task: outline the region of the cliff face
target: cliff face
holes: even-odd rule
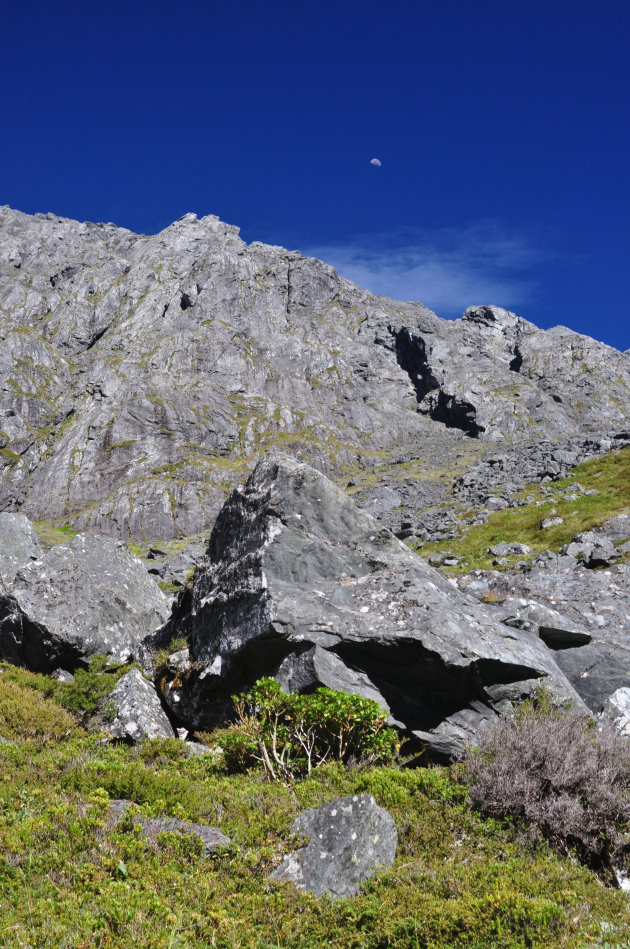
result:
[[[0,511],[21,511],[34,519],[61,520],[124,538],[163,539],[199,533],[212,523],[228,491],[271,446],[289,450],[328,475],[370,486],[366,472],[384,472],[374,501],[398,483],[391,470],[411,470],[413,484],[389,501],[389,508],[418,510],[447,496],[455,478],[498,446],[507,458],[518,457],[526,444],[547,441],[556,449],[588,436],[596,451],[598,437],[630,426],[630,357],[563,328],[545,332],[499,307],[472,307],[456,322],[443,321],[421,304],[376,297],[345,280],[326,264],[277,247],[240,241],[237,229],[210,217],[187,215],[156,236],[139,236],[110,224],[83,224],[49,215],[30,216],[0,208]]]

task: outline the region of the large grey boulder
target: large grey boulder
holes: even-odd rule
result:
[[[107,731],[115,738],[122,739],[135,744],[147,738],[172,738],[176,736],[168,718],[162,707],[157,693],[152,683],[146,680],[138,669],[134,668],[120,678],[113,691],[106,699],[106,706],[112,709],[113,718],[107,724]]]
[[[484,705],[490,715],[545,683],[558,701],[581,701],[555,663],[552,654],[534,633],[501,625],[485,608],[466,596],[355,505],[344,493],[316,470],[288,458],[261,461],[243,489],[235,490],[221,511],[193,585],[191,612],[178,628],[189,636],[191,663],[172,680],[165,693],[168,703],[187,724],[206,727],[222,718],[232,694],[264,674],[278,674],[289,685],[311,689],[320,683],[375,696],[409,732],[419,731],[427,744],[431,730],[454,713]],[[321,660],[327,651],[335,660],[327,664]]]
[[[388,869],[393,864],[397,845],[397,832],[391,815],[377,804],[371,795],[356,795],[335,800],[317,809],[309,809],[301,814],[293,824],[292,833],[310,837],[306,846],[288,856],[271,875],[272,879],[280,881],[287,880],[292,882],[300,889],[309,891],[318,896],[328,895],[334,899],[355,896],[362,884],[380,869]]]
[[[26,565],[32,560],[37,560],[41,555],[41,550],[35,530],[31,522],[23,514],[0,513],[0,589],[13,581],[19,568]]]
[[[112,539],[82,534],[75,537],[66,545],[54,547],[42,557],[19,570],[8,591],[0,595],[0,657],[40,671],[51,671],[57,668],[71,669],[95,654],[103,654],[122,662],[138,657],[143,639],[162,624],[169,614],[168,600],[141,564],[122,543]]]

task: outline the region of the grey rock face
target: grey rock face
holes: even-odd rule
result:
[[[271,879],[292,881],[299,889],[310,891],[318,896],[327,895],[334,899],[355,896],[362,884],[380,869],[387,869],[393,864],[397,845],[397,833],[391,814],[378,806],[371,795],[357,795],[338,799],[317,809],[310,809],[299,815],[292,828],[292,833],[311,837],[308,845],[285,859],[278,869],[271,874]]]
[[[36,561],[32,561],[19,571],[8,591],[0,596],[0,656],[40,671],[51,671],[56,668],[71,669],[94,654],[105,654],[118,661],[126,661],[139,655],[142,640],[161,625],[168,615],[168,601],[141,564],[122,543],[106,538],[78,534],[68,545],[55,547]]]
[[[14,579],[19,568],[26,565],[32,560],[37,560],[41,555],[41,549],[33,525],[23,514],[0,513],[0,584],[9,585]]]
[[[350,669],[333,652],[316,645],[301,651],[292,652],[280,664],[274,675],[286,692],[309,692],[321,686],[359,695],[377,702],[385,711],[390,712],[386,701],[367,676]]]
[[[145,837],[151,841],[155,841],[160,833],[167,832],[175,832],[196,835],[202,842],[205,855],[209,855],[217,850],[230,845],[230,840],[219,829],[173,818],[159,818],[155,817],[147,818],[135,813],[132,817],[133,823],[141,827]],[[109,802],[109,818],[111,823],[118,823],[134,803],[128,800],[120,799]]]
[[[612,720],[619,731],[626,737],[630,738],[630,687],[623,687],[615,691],[607,700],[603,710],[603,715]]]
[[[281,444],[328,474],[359,470],[380,457],[405,458],[411,445],[419,456],[436,456],[447,473],[462,473],[456,458],[462,435],[533,443],[551,439],[557,452],[569,438],[629,428],[630,364],[621,353],[561,328],[545,332],[498,307],[472,307],[459,322],[442,321],[423,306],[375,297],[343,279],[328,265],[283,249],[239,240],[238,230],[211,216],[199,220],[190,213],[156,236],[140,236],[111,225],[83,224],[49,215],[29,216],[3,207],[0,222],[0,510],[21,510],[32,518],[65,519],[78,528],[149,541],[196,534],[209,528],[232,484],[240,482],[262,453]],[[403,505],[414,513],[444,500],[443,486],[426,476],[401,485]],[[382,491],[376,500],[392,528],[396,505],[394,496]],[[399,484],[388,477],[385,486],[399,495]]]
[[[164,696],[184,722],[198,726],[220,720],[230,695],[262,675],[279,672],[291,686],[323,680],[365,694],[369,688],[409,732],[429,732],[447,718],[478,703],[492,710],[505,708],[505,702],[527,695],[543,680],[559,701],[579,700],[543,643],[535,634],[502,626],[481,606],[463,594],[357,507],[331,482],[315,470],[288,458],[260,462],[244,488],[234,492],[220,513],[210,539],[207,557],[198,570],[193,587],[191,612],[181,627],[189,635],[191,664],[168,687]],[[335,658],[322,662],[326,650]]]
[[[132,669],[121,677],[112,693],[108,696],[107,704],[114,707],[114,717],[106,727],[112,737],[125,740],[135,744],[146,738],[175,737],[174,731],[162,707],[154,686],[142,676],[138,669]]]
[[[583,561],[587,567],[609,566],[615,561],[619,559],[619,553],[611,540],[607,536],[590,531],[577,534],[569,544],[562,548],[561,553]]]
[[[539,634],[553,648],[556,662],[593,712],[601,712],[611,692],[627,686],[630,681],[630,565],[621,564],[604,571],[590,570],[570,556],[548,554],[537,558],[531,570],[503,574],[479,571],[457,578],[459,588],[485,600],[491,597],[498,602],[485,602],[486,609],[503,622],[531,621],[531,629],[540,624]]]

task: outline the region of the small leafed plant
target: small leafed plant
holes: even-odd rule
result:
[[[233,697],[237,719],[234,727],[220,738],[227,769],[234,771],[243,770],[259,761],[270,779],[286,781],[311,774],[312,770],[327,762],[338,761],[346,765],[370,765],[392,763],[400,749],[397,731],[387,726],[385,711],[374,700],[323,687],[310,694],[285,693],[275,679],[267,677],[259,679],[248,693]]]

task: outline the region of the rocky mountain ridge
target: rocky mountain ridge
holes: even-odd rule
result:
[[[500,307],[470,307],[460,321],[443,321],[420,303],[400,303],[365,292],[323,263],[277,247],[242,242],[236,229],[211,216],[199,220],[189,213],[156,236],[136,235],[110,224],[81,224],[51,214],[30,216],[4,207],[0,214],[0,509],[134,540],[167,540],[208,530],[231,486],[240,483],[262,453],[274,447],[289,450],[331,477],[350,482],[370,509],[395,531],[430,532],[419,515],[471,494],[471,464],[486,466],[477,494],[493,494],[498,467],[490,460],[499,445],[509,494],[534,444],[547,443],[537,468],[574,463],[609,446],[629,429],[630,356],[561,327],[544,332]]]

